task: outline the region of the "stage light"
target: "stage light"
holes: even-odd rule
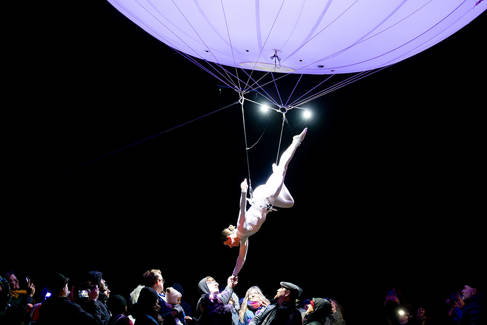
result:
[[[313,115],[311,110],[307,109],[303,109],[302,116],[302,117],[304,120],[308,120],[312,118],[312,114]]]
[[[260,107],[260,112],[263,114],[267,114],[270,110],[271,109],[269,105],[265,104],[261,104]]]

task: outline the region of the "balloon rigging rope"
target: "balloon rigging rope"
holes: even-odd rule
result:
[[[195,28],[189,19],[184,15],[183,11],[179,8],[174,0],[172,0],[173,5],[175,6],[181,15],[185,20],[186,22],[196,35],[207,50],[207,53],[210,53],[213,57],[216,63],[220,66],[222,65],[219,63],[217,58],[211,50],[207,43],[204,40],[198,32],[197,28]],[[233,79],[227,75],[228,79],[229,80],[233,81]],[[228,70],[223,69],[224,73]],[[193,50],[193,52],[197,53],[197,52]],[[236,83],[234,86],[237,87]],[[184,41],[183,42],[188,46]],[[194,56],[198,56],[197,54]]]
[[[280,149],[281,147],[282,139],[284,124],[286,120],[285,113],[282,113],[282,120],[280,134],[278,148],[277,150],[276,161],[275,163],[278,164],[279,160]]]
[[[251,70],[250,76],[249,77],[244,87],[245,88],[247,87],[248,83],[249,82],[257,64],[262,56],[262,53],[268,41],[277,21],[277,20],[281,13],[283,7],[286,0],[283,0],[279,9],[270,28],[265,40],[260,49],[259,54]],[[260,13],[259,6],[256,6],[256,21],[258,25],[256,28],[258,32],[258,36],[260,36]],[[259,39],[259,46],[260,44],[260,37]]]
[[[176,33],[172,31],[172,29],[167,26],[160,18],[161,17],[165,18],[164,14],[155,6],[149,1],[149,5],[161,16],[154,15],[151,10],[149,10],[138,1],[137,1],[142,8],[150,15],[162,26],[170,32],[183,44],[189,48],[193,53],[194,51],[195,56],[198,56],[197,51],[196,51]],[[190,22],[184,14],[179,8],[174,1],[172,1],[174,5],[188,24],[193,30],[199,38],[203,45],[207,48],[209,48],[202,38],[197,32]],[[234,88],[238,87],[233,83],[233,79],[227,75],[226,77],[222,75],[220,76],[227,81],[225,82],[205,68],[203,69],[227,85],[232,84]],[[210,53],[218,64],[218,60],[212,52],[208,50],[208,53]],[[182,56],[186,58],[193,62],[186,54]],[[216,70],[220,75],[221,71]],[[183,52],[178,51],[176,51],[181,54]],[[214,69],[214,66],[209,65]]]
[[[262,77],[257,80],[255,80],[244,70],[248,77],[253,80],[253,81],[252,88],[246,88],[245,92],[249,92],[254,91],[258,93],[262,96],[267,100],[277,106],[278,106],[277,102],[274,99],[265,89],[264,87],[271,82],[268,82],[264,84],[260,84],[259,82],[266,77],[269,73],[270,72],[265,73]],[[259,89],[266,94],[265,95],[258,90]],[[253,87],[254,85],[258,86],[254,89]]]
[[[375,70],[357,73],[350,77],[313,94],[309,94],[311,93],[335,75],[330,75],[309,90],[303,95],[289,103],[297,87],[301,80],[303,75],[300,76],[286,102],[284,105],[280,96],[279,89],[277,81],[291,75],[289,74],[284,74],[276,78],[271,72],[264,73],[263,76],[256,80],[253,79],[251,75],[243,69],[242,70],[253,83],[249,86],[253,88],[247,88],[242,91],[244,93],[254,91],[276,106],[294,107],[302,105],[337,90],[377,72],[385,68],[384,66],[382,68]],[[210,62],[205,60],[206,63],[211,66],[213,70],[218,71],[218,76],[202,64],[201,62],[190,56],[179,51],[177,52],[203,70],[222,82],[228,87],[238,91],[238,87],[234,81],[230,83],[225,81],[226,79],[224,75],[233,77],[242,81],[242,80],[230,72],[226,70],[224,66],[218,64],[218,66],[221,70],[225,70],[224,73],[220,72],[216,67],[212,66]],[[278,103],[274,98],[264,87],[268,86],[272,82],[278,93],[281,104]],[[272,76],[272,80],[262,83],[263,79],[270,74]]]
[[[235,58],[234,51],[234,49],[230,35],[227,18],[224,5],[223,4],[223,0],[220,1],[226,29],[230,48],[231,50],[232,57],[234,66],[236,67],[237,65]],[[236,77],[238,84],[238,90],[241,91],[242,89],[240,83],[240,79],[238,76],[238,70],[239,69],[235,68],[237,79]]]
[[[283,102],[280,94],[279,89],[277,85],[276,81],[274,77],[274,75],[271,71],[271,74],[274,85],[276,89],[277,94],[279,98],[279,100],[281,104],[280,106],[282,107],[283,106]]]
[[[381,68],[358,73],[352,76],[341,82],[335,84],[317,93],[302,100],[301,102],[295,103],[291,106],[300,106],[306,103],[316,99],[332,92],[349,85],[357,81],[374,74],[388,67],[381,67]]]
[[[240,93],[239,104],[240,102],[241,107],[242,121],[244,137],[245,150],[248,179],[249,189],[249,197],[252,198],[253,196],[253,190],[251,181],[250,166],[249,156],[248,152],[260,141],[265,131],[261,134],[257,141],[250,147],[248,146],[246,126],[244,108],[244,104],[245,100],[255,103],[257,103],[244,97],[243,93]],[[278,164],[279,157],[282,140],[284,126],[286,119],[286,112],[281,112],[282,116],[282,120],[279,140],[276,158],[276,164]]]
[[[248,178],[249,194],[252,199],[253,193],[250,171],[249,157],[248,153],[249,149],[247,141],[247,136],[245,119],[244,108],[244,103],[245,99],[243,95],[244,94],[240,94],[239,102],[241,106],[242,121],[243,127],[244,139],[245,145],[245,149],[246,161]]]
[[[146,142],[160,136],[168,133],[182,127],[205,118],[229,108],[235,105],[240,102],[237,101],[209,112],[197,117],[164,130],[157,133],[133,142],[118,149],[104,154],[97,158],[88,162],[81,164],[84,165],[89,165],[99,161],[110,156],[112,156],[128,149],[136,146]]]
[[[243,68],[242,70],[247,76],[246,87],[247,87],[251,79],[252,81],[251,88],[246,88],[243,90],[244,92],[255,91],[276,106],[287,106],[302,77],[302,74],[295,85],[291,93],[286,102],[286,105],[284,105],[279,92],[277,81],[290,75],[291,74],[285,74],[276,78],[271,72],[267,72],[256,81],[252,77],[253,69],[249,75]],[[189,55],[184,54],[183,52],[177,51],[179,53],[184,57],[229,87],[234,89],[236,91],[242,91],[240,83],[244,81],[237,75],[233,74],[224,67],[223,65],[216,63],[219,69],[213,66],[210,61],[204,60],[211,68],[212,70],[206,67],[199,61]],[[304,97],[310,93],[332,77],[332,75],[320,82],[305,94],[292,102],[289,106],[298,106],[320,97],[363,78],[361,74],[353,76],[337,84],[336,84],[307,97]],[[273,83],[278,95],[280,101],[280,105],[274,100],[273,96],[268,93],[264,87],[271,83]],[[262,84],[259,83],[270,73],[273,79]],[[235,78],[239,85],[234,81]]]
[[[207,73],[211,75],[215,78],[220,81],[228,87],[231,88],[235,89],[237,87],[231,78],[232,82],[229,82],[222,73],[207,61],[205,61],[210,67],[217,72],[219,76],[218,76],[205,66],[199,61],[192,57],[180,51],[176,51],[178,53],[185,58]]]
[[[289,100],[291,99],[293,94],[301,80],[303,76],[303,74],[301,74],[299,78],[293,88],[289,96],[288,97],[284,106],[287,107],[288,107]]]
[[[304,94],[294,101],[293,104],[296,102],[300,101],[298,100],[300,99],[308,94],[312,91],[317,88],[324,83],[333,77],[335,75],[331,75],[329,76],[315,86],[309,90]]]

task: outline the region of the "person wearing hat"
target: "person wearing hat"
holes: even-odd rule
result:
[[[264,185],[258,186],[252,194],[250,201],[250,207],[246,211],[248,183],[246,178],[241,184],[240,210],[236,227],[231,225],[223,230],[221,234],[224,244],[230,247],[236,247],[240,246],[239,253],[232,275],[237,276],[245,262],[248,249],[248,238],[259,230],[266,219],[267,213],[276,209],[272,207],[289,208],[294,205],[294,200],[285,185],[284,180],[288,166],[297,149],[304,139],[307,132],[307,127],[299,134],[294,136],[291,145],[285,150],[281,156],[278,164],[273,164],[272,167],[273,172]]]
[[[182,299],[182,295],[179,291],[172,287],[168,287],[165,294],[166,300],[166,305],[171,311],[174,317],[176,325],[186,325],[186,321],[191,319],[191,317],[185,315],[184,309],[180,304]]]
[[[249,323],[249,325],[302,325],[302,317],[300,312],[296,306],[296,299],[300,297],[302,293],[302,289],[298,286],[289,282],[280,282],[280,288],[278,289],[274,298],[274,303],[268,306]]]
[[[79,305],[75,303],[68,298],[69,292],[68,285],[69,279],[62,274],[56,272],[50,276],[47,282],[47,287],[52,296],[43,302],[39,310],[39,317],[36,325],[58,325],[73,324],[71,325],[81,324],[94,325],[101,324],[98,319],[97,319],[87,312]]]

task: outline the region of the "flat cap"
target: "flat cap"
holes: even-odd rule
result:
[[[283,281],[281,282],[280,283],[281,287],[285,288],[291,291],[293,295],[295,298],[299,298],[301,295],[303,291],[300,287],[292,283]]]

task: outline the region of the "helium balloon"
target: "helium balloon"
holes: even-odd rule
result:
[[[302,74],[332,74],[361,72],[392,65],[429,48],[458,31],[487,9],[487,0],[343,0],[337,1],[325,0],[115,0],[107,0],[118,10],[147,32],[169,46],[190,56],[225,66],[254,70]]]

